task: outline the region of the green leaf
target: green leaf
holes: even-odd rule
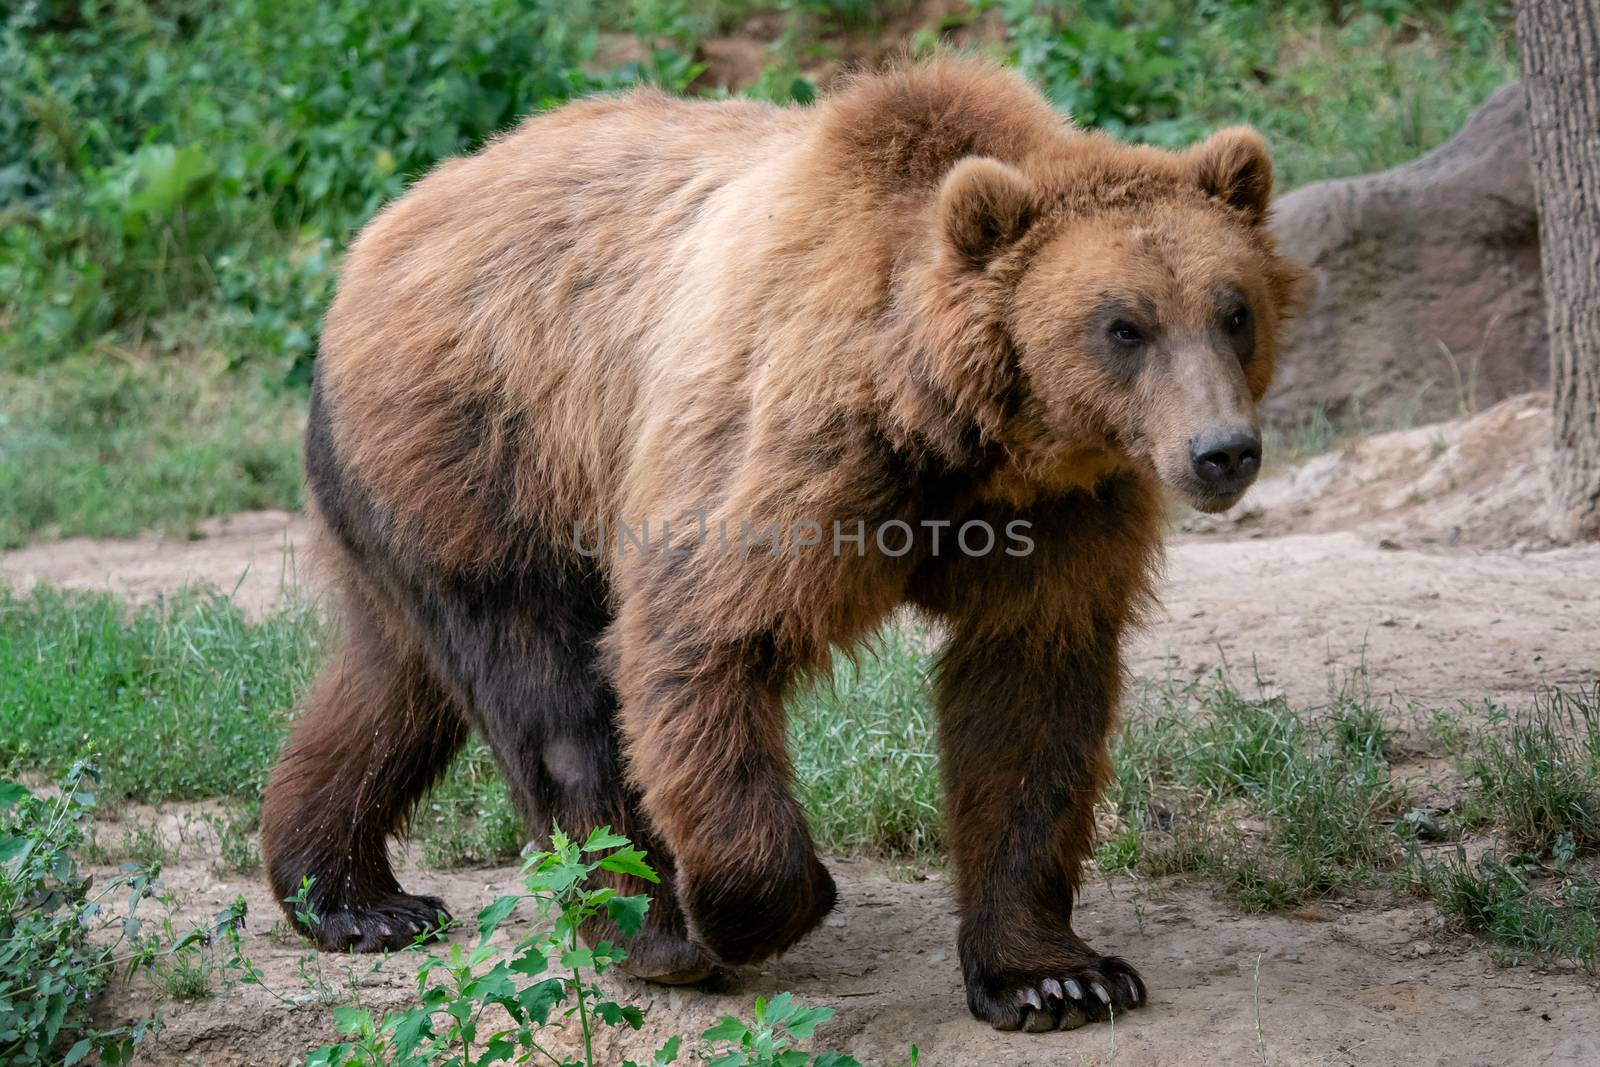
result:
[[[764,1011],[759,1017],[768,1024],[774,1027],[781,1026],[790,1016],[794,1012],[793,994],[789,992],[783,992],[774,996],[771,1001],[766,1003]]]
[[[68,1051],[62,1062],[63,1067],[73,1067],[84,1060],[94,1048],[92,1039],[84,1038],[75,1043]],[[10,783],[0,783],[1,788]],[[0,800],[3,800],[3,794],[0,794]]]
[[[173,209],[204,181],[215,174],[215,166],[205,149],[197,145],[190,145],[180,149],[168,144],[151,144],[143,147],[131,157],[132,189],[125,208],[128,213],[165,218],[172,214]]]
[[[12,806],[27,798],[31,797],[31,793],[24,787],[16,783],[0,780],[0,810]]]
[[[620,849],[604,857],[600,862],[600,866],[607,871],[636,876],[652,883],[659,883],[659,876],[645,861],[645,853],[637,849],[629,847]]]
[[[393,1032],[393,1046],[398,1058],[402,1061],[415,1053],[416,1049],[423,1038],[433,1036],[428,1014],[424,1011],[413,1010],[408,1012],[400,1019]]]
[[[705,1031],[702,1035],[703,1040],[710,1042],[725,1041],[737,1043],[741,1042],[751,1033],[745,1023],[732,1016],[723,1016],[717,1024]]]
[[[803,1040],[811,1037],[816,1027],[832,1019],[836,1014],[835,1009],[828,1007],[817,1007],[815,1008],[803,1008],[797,1011],[790,1017],[786,1028],[795,1038]]]
[[[336,1028],[340,1033],[355,1035],[370,1035],[373,1031],[373,1021],[369,1011],[350,1005],[337,1007],[334,1012]]]
[[[547,1023],[551,1009],[566,998],[566,988],[560,980],[552,978],[523,989],[519,994],[517,999],[520,1007],[541,1027]]]
[[[510,962],[509,967],[513,972],[529,977],[533,977],[543,973],[548,967],[548,959],[546,951],[540,946],[536,944],[530,946],[520,955]]]
[[[479,912],[477,919],[479,931],[479,946],[485,944],[497,928],[511,913],[522,899],[522,895],[509,895],[500,897]]]
[[[575,970],[592,969],[594,965],[594,952],[586,947],[564,951],[561,957],[561,966],[569,970]]]
[[[609,826],[601,826],[593,830],[581,847],[583,852],[595,852],[630,845],[630,841],[627,837],[612,833]]]
[[[852,1057],[844,1054],[830,1052],[819,1055],[813,1062],[813,1067],[860,1067],[859,1062]],[[911,1062],[916,1063],[915,1053]]]
[[[675,1034],[656,1052],[652,1062],[657,1067],[664,1067],[675,1062],[678,1056],[681,1043],[681,1037]]]
[[[28,848],[29,843],[28,838],[21,836],[0,837],[0,863],[6,863],[22,853]]]
[[[606,911],[609,918],[614,922],[625,937],[630,937],[636,934],[642,927],[650,902],[648,897],[644,895],[627,897],[615,897],[606,902]]]

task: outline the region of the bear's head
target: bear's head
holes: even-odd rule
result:
[[[1278,256],[1266,225],[1272,178],[1266,146],[1254,131],[1234,127],[1180,153],[1125,145],[1098,134],[1071,133],[1068,146],[1015,166],[982,155],[962,158],[943,176],[936,197],[936,250],[928,263],[922,308],[939,325],[924,372],[945,380],[939,391],[966,406],[981,436],[996,443],[1014,467],[1039,483],[1072,482],[1077,472],[1129,465],[1153,474],[1201,511],[1220,511],[1237,501],[1253,481],[1262,462],[1258,404],[1271,380],[1280,324],[1295,306],[1304,271]]]

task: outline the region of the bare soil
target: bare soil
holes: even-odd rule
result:
[[[733,976],[715,990],[663,990],[616,978],[618,993],[653,1009],[645,1031],[615,1050],[640,1055],[674,1032],[693,1036],[724,1013],[747,1012],[754,995],[786,990],[840,1012],[817,1040],[869,1062],[898,1063],[914,1041],[927,1064],[1580,1064],[1600,1062],[1600,991],[1593,976],[1561,969],[1499,966],[1490,950],[1441,928],[1432,908],[1381,894],[1274,915],[1240,915],[1196,883],[1093,876],[1079,912],[1078,929],[1096,945],[1134,960],[1150,984],[1151,1004],[1111,1025],[1040,1036],[993,1033],[966,1015],[954,947],[955,922],[945,880],[937,871],[918,881],[871,862],[835,860],[841,906],[823,929],[784,958]],[[1195,676],[1224,665],[1315,705],[1342,674],[1365,665],[1368,683],[1407,721],[1407,708],[1523,702],[1540,683],[1577,683],[1600,677],[1600,545],[1549,548],[1540,513],[1549,408],[1523,397],[1466,420],[1375,437],[1268,477],[1234,515],[1192,521],[1171,547],[1162,612],[1130,651],[1137,674]],[[143,598],[197,579],[229,589],[252,612],[264,611],[284,587],[303,587],[305,523],[284,514],[255,514],[215,525],[200,541],[60,542],[0,555],[0,581],[112,588]],[[254,987],[235,987],[204,1001],[158,1004],[167,1028],[141,1059],[152,1064],[292,1064],[309,1046],[334,1040],[329,1012],[312,1002],[290,1009]],[[164,878],[196,919],[208,918],[239,893],[249,898],[255,934],[263,934],[276,912],[259,878],[213,875],[212,845],[191,833]],[[465,918],[516,884],[515,868],[439,871],[406,867],[407,888],[441,894]],[[275,987],[300,995],[299,947],[258,935],[250,949]],[[401,956],[362,983],[362,997],[378,1010],[405,1003],[415,965]],[[132,1014],[149,1007],[141,994],[124,994],[106,1010]],[[324,971],[341,982],[338,957],[321,957]]]

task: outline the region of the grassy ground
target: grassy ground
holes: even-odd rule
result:
[[[976,0],[940,25],[918,26],[913,0],[469,0],[390,0],[338,10],[307,0],[133,0],[80,3],[22,3],[0,18],[0,396],[0,548],[42,536],[188,531],[201,518],[247,507],[299,505],[298,419],[319,327],[345,241],[375,209],[441,156],[467,150],[520,115],[583,93],[651,80],[673,91],[698,91],[700,42],[755,22],[773,36],[769,72],[745,91],[783,100],[814,95],[805,72],[852,40],[875,42],[868,55],[976,27],[1078,121],[1158,144],[1181,145],[1226,122],[1253,121],[1271,138],[1284,184],[1384,168],[1445,140],[1489,90],[1512,75],[1509,5],[1492,0],[1174,4],[1108,0],[1043,5],[1030,0]],[[599,47],[631,35],[650,43],[643,51]]]
[[[1355,677],[1313,712],[1221,677],[1202,682],[1148,684],[1130,701],[1114,754],[1115,777],[1106,795],[1098,866],[1142,877],[1195,874],[1236,907],[1259,910],[1292,908],[1321,897],[1378,891],[1427,896],[1461,928],[1485,937],[1510,959],[1570,959],[1592,967],[1600,944],[1600,689],[1539,692],[1528,707],[1396,712],[1368,700]],[[135,610],[109,596],[46,592],[0,599],[0,769],[53,775],[87,753],[99,757],[104,795],[149,803],[218,796],[226,802],[216,824],[230,866],[248,868],[254,800],[288,721],[286,713],[326,652],[329,632],[313,611],[298,605],[249,623],[222,596],[194,593]],[[898,631],[795,703],[791,727],[798,791],[824,849],[920,864],[942,863],[936,752],[927,685],[930,658],[918,637]],[[424,863],[445,866],[503,861],[518,852],[523,836],[486,749],[474,745],[424,804],[414,826]],[[162,844],[135,824],[97,846],[107,855],[158,860]],[[1430,759],[1448,765],[1448,782],[1430,787],[1428,807],[1407,777]],[[1394,731],[1402,714],[1411,727],[1404,763],[1398,764]]]

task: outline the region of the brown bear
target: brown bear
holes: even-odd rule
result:
[[[1119,641],[1150,601],[1163,524],[1163,484],[1204,511],[1236,502],[1260,468],[1257,404],[1272,376],[1275,339],[1300,277],[1267,235],[1270,161],[1256,133],[1230,128],[1181,153],[1127,145],[1071,126],[1019,77],[981,61],[946,58],[856,78],[814,107],[784,109],[750,101],[682,101],[648,90],[582,101],[529,119],[473,156],[443,163],[368,225],[351,248],[321,342],[307,429],[308,484],[339,561],[344,647],[319,678],[265,791],[262,842],[273,889],[285,898],[308,876],[323,946],[372,950],[402,946],[445,912],[440,899],[404,893],[390,869],[385,843],[474,728],[488,740],[530,832],[612,825],[648,851],[661,874],[647,923],[626,945],[635,975],[679,983],[783,951],[820,923],[836,893],[790,790],[784,696],[907,604],[928,613],[946,636],[935,679],[950,848],[958,871],[959,951],[971,1012],[999,1028],[1065,1028],[1144,1003],[1145,987],[1131,965],[1090,948],[1070,923],[1121,685]]]

